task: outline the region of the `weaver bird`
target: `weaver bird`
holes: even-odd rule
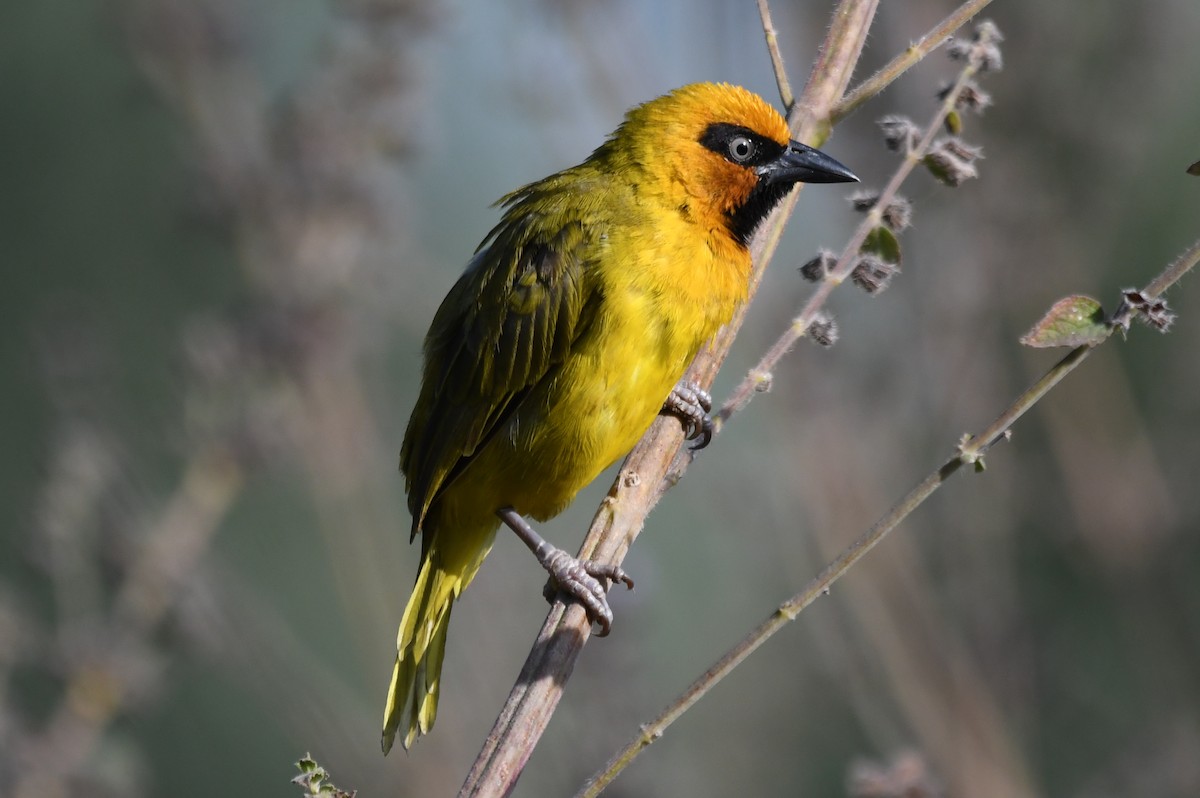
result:
[[[760,222],[797,182],[841,182],[858,180],[844,165],[816,150],[790,139],[785,120],[759,96],[732,85],[692,84],[633,109],[614,133],[582,163],[502,197],[503,218],[484,240],[436,313],[425,342],[422,388],[405,435],[400,458],[413,520],[412,536],[422,535],[422,563],[398,633],[397,655],[385,712],[382,746],[386,754],[403,722],[405,749],[434,725],[451,606],[474,576],[491,548],[500,523],[510,527],[534,553],[561,591],[581,602],[604,635],[611,622],[604,579],[633,584],[620,568],[574,558],[542,539],[524,518],[547,520],[562,511],[585,485],[630,450],[661,411],[681,416],[690,438],[710,439],[709,397],[695,385],[678,383],[700,347],[728,320],[747,296],[751,265],[747,242]]]

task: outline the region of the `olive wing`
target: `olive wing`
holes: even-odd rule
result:
[[[531,388],[567,357],[573,344],[593,317],[597,296],[588,279],[587,255],[591,241],[586,228],[578,222],[568,222],[549,232],[537,217],[510,215],[491,234],[437,311],[425,343],[425,365],[421,393],[408,426],[401,453],[415,537],[436,495],[467,467],[474,455],[513,415]]]

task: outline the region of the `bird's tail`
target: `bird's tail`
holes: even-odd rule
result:
[[[397,640],[397,655],[386,703],[381,747],[385,755],[391,748],[401,725],[406,726],[402,744],[407,750],[418,736],[429,732],[435,721],[440,689],[440,677],[450,616],[453,603],[474,577],[491,547],[499,520],[484,533],[465,534],[456,529],[451,536],[435,535],[425,551],[421,568],[400,625]]]

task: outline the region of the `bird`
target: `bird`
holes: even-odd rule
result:
[[[792,140],[785,120],[768,102],[746,89],[731,84],[695,83],[632,108],[614,132],[581,163],[501,197],[502,218],[484,239],[435,314],[426,338],[420,391],[403,439],[400,461],[413,522],[409,541],[421,536],[421,565],[400,625],[382,732],[383,753],[389,752],[402,725],[405,750],[434,726],[441,689],[441,673],[452,606],[483,564],[503,523],[530,548],[561,592],[582,603],[603,636],[612,623],[605,582],[634,584],[620,567],[575,558],[544,540],[527,520],[546,521],[564,510],[580,490],[629,451],[661,412],[680,417],[688,438],[703,447],[712,437],[710,396],[681,377],[699,350],[747,298],[751,267],[748,242],[761,221],[798,182],[825,183],[858,181],[849,169],[825,153]]]

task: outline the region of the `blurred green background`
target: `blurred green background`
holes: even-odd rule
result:
[[[377,738],[395,631],[417,564],[395,458],[416,392],[421,337],[441,298],[495,218],[494,198],[587,156],[630,106],[692,80],[725,80],[777,97],[755,7],[750,2],[285,0],[42,1],[0,9],[0,316],[4,409],[0,430],[0,795],[293,795],[291,763],[307,750],[359,795],[444,795],[456,790],[509,690],[544,614],[542,575],[523,548],[504,536],[454,614],[438,728],[411,753],[380,757]],[[996,106],[967,120],[966,139],[985,148],[979,179],[951,191],[918,174],[904,190],[916,208],[900,278],[876,299],[846,286],[831,303],[843,336],[831,351],[801,345],[775,374],[774,388],[734,421],[656,511],[626,563],[638,590],[614,595],[614,635],[588,647],[516,794],[568,795],[647,719],[950,452],[961,433],[982,427],[1057,356],[1019,347],[1016,339],[1062,294],[1090,293],[1112,308],[1119,288],[1143,284],[1199,234],[1200,182],[1183,171],[1200,156],[1200,3],[1000,0],[987,12],[1006,35],[1004,71],[984,80]],[[679,723],[609,790],[612,795],[884,795],[902,781],[938,781],[950,796],[1192,796],[1200,794],[1200,369],[1200,301],[1190,280],[1168,298],[1181,317],[1167,337],[1141,327],[1105,347],[1016,427],[982,476],[959,476],[837,586]],[[856,220],[839,186],[808,189],[715,393],[718,402],[787,323],[809,290],[794,271],[819,245],[838,249]],[[879,142],[874,120],[891,112],[926,120],[956,67],[938,52],[838,129],[825,148],[879,188],[896,164]],[[883,3],[858,77],[867,75],[954,8],[943,2]],[[801,85],[827,22],[828,4],[776,4],[775,20],[794,84]],[[568,549],[576,545],[607,484],[604,477],[545,531]]]

